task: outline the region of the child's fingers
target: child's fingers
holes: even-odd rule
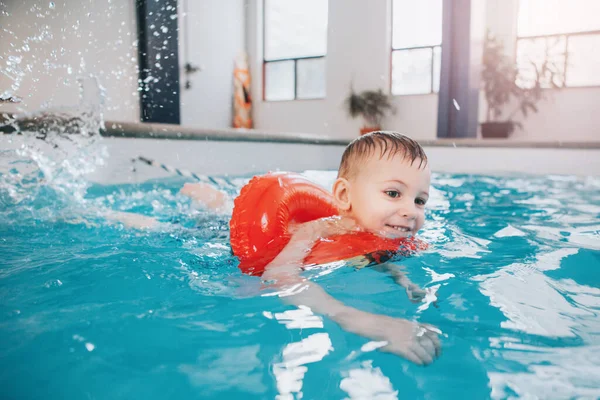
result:
[[[427,353],[433,357],[437,357],[439,350],[439,341],[437,346],[436,344],[431,336],[427,334],[426,334],[419,338],[419,343],[422,348],[426,350]]]
[[[324,236],[330,236],[351,233],[359,230],[359,227],[353,219],[345,217],[333,217],[321,220],[323,224],[323,228],[321,232]]]
[[[347,234],[361,230],[354,220],[346,217],[334,216],[336,217],[328,217],[300,224],[290,224],[288,227],[288,232],[297,240],[310,240],[314,241],[319,239],[337,235]]]
[[[417,345],[410,349],[421,359],[423,365],[428,365],[432,363],[434,359],[434,355],[435,353],[433,349],[432,348],[428,348],[418,345]]]
[[[395,354],[405,358],[410,361],[418,365],[425,365],[422,359],[414,350],[410,348],[406,348],[391,343],[381,348],[378,350],[385,352]]]
[[[359,225],[358,225],[354,219],[345,217],[342,217],[339,222],[338,225],[343,229],[349,231],[359,231],[361,230]]]

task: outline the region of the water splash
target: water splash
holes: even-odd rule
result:
[[[104,90],[95,77],[79,78],[79,102],[77,106],[43,110],[17,116],[4,113],[4,120],[0,120],[0,132],[4,133],[0,138],[3,149],[0,153],[0,202],[5,210],[3,218],[17,218],[19,214],[26,215],[33,210],[38,210],[34,215],[51,217],[70,208],[80,209],[85,206],[84,196],[89,185],[86,176],[104,163],[108,155],[98,131],[103,127]]]

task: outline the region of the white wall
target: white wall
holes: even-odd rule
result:
[[[178,4],[180,31],[180,47],[181,117],[182,125],[206,128],[228,128],[232,126],[233,73],[235,59],[245,48],[245,0],[187,0]],[[191,87],[188,91],[184,87],[186,79],[183,67],[187,60],[202,69],[190,76]],[[187,47],[183,44],[187,39]]]
[[[317,133],[343,138],[355,138],[361,125],[361,120],[351,120],[343,107],[352,80],[356,90],[382,88],[388,91],[390,84],[391,0],[329,0],[329,18],[327,66],[327,95],[325,99],[278,102],[262,102],[262,0],[189,0],[191,18],[190,61],[206,68],[192,77],[193,91],[182,93],[182,115],[184,124],[208,128],[230,127],[233,59],[244,40],[250,56],[255,126],[260,129],[274,131]],[[105,119],[139,122],[136,18],[134,1],[60,0],[51,8],[47,0],[3,0],[0,5],[0,92],[11,90],[24,101],[20,104],[0,104],[0,112],[34,111],[44,107],[74,106],[79,100],[77,77],[96,76],[105,90]],[[559,91],[548,91],[548,99],[540,104],[540,112],[523,121],[523,129],[513,133],[512,140],[600,140],[600,88],[570,88]],[[437,122],[437,95],[394,96],[397,113],[384,120],[383,128],[397,130],[419,139],[435,139]],[[515,54],[517,0],[487,0],[487,26],[505,40],[508,54]],[[485,103],[479,109],[485,113]]]
[[[530,115],[526,120],[520,115],[515,119],[522,123],[522,128],[515,131],[511,137],[512,140],[571,140],[575,141],[600,140],[600,87],[592,88],[566,88],[558,90],[550,89],[545,91],[546,99],[538,104],[539,113]],[[488,0],[488,29],[504,42],[507,56],[514,57],[516,51],[518,0]],[[481,95],[480,121],[484,121],[486,108],[485,99]],[[513,108],[510,104],[507,109],[512,110]]]
[[[203,175],[218,176],[229,175],[233,176],[248,175],[278,170],[299,172],[307,170],[337,170],[345,146],[329,145],[316,145],[266,142],[246,142],[224,141],[105,138],[84,149],[86,155],[104,155],[98,158],[87,158],[85,176],[89,181],[108,184],[143,182],[150,179],[174,176],[158,167],[151,167],[141,163],[133,164],[131,160],[141,155],[148,158]],[[437,173],[502,174],[563,174],[600,178],[600,148],[587,149],[527,148],[458,147],[425,146],[432,170]],[[55,140],[53,143],[37,141],[34,146],[48,158],[59,163],[64,159],[75,157],[75,163],[81,163],[82,149],[73,142]],[[32,144],[25,136],[0,135],[0,148],[12,154],[25,143]],[[15,158],[3,157],[0,161],[0,170],[12,168],[11,163]],[[51,145],[57,143],[62,151],[56,152]],[[105,162],[98,162],[92,167],[92,161],[101,159]]]
[[[525,121],[521,116],[523,128],[516,131],[511,138],[515,140],[552,140],[575,141],[600,141],[600,88],[566,88],[559,91],[553,90],[548,91],[548,98],[539,104],[540,113],[530,115]]]
[[[76,106],[79,102],[79,91],[78,78],[85,78],[96,77],[105,90],[105,118],[126,121],[139,121],[139,99],[137,89],[137,39],[135,6],[133,1],[53,0],[2,0],[0,7],[0,68],[0,93],[8,90],[23,99],[21,104],[0,104],[0,111],[21,112],[35,111],[47,107],[51,109]],[[91,99],[98,98],[96,93],[92,93]]]
[[[329,0],[328,51],[326,57],[326,98],[318,100],[302,100],[278,102],[263,102],[262,94],[262,0],[250,0],[247,27],[247,46],[251,56],[252,90],[254,100],[255,126],[260,129],[276,131],[320,133],[342,138],[356,137],[361,125],[361,120],[350,120],[342,106],[352,80],[356,90],[380,88],[390,90],[390,61],[391,33],[390,0]],[[523,127],[512,135],[511,140],[600,140],[600,88],[572,88],[559,91],[548,90],[548,99],[539,104],[539,112],[525,120],[521,119]],[[384,121],[384,128],[399,131],[418,139],[436,139],[438,95],[420,95],[416,96],[394,96],[393,101],[399,111]],[[518,0],[486,0],[487,27],[505,41],[507,53],[513,57],[515,53]],[[484,120],[486,107],[483,96],[480,111],[480,122]]]
[[[352,138],[358,135],[362,123],[360,119],[352,120],[348,117],[344,107],[344,101],[349,92],[351,81],[357,91],[380,88],[389,91],[390,83],[391,13],[391,0],[368,1],[364,0],[329,0],[329,15],[326,63],[326,99],[267,102],[262,101],[262,0],[251,0],[248,7],[247,44],[250,56],[255,127],[264,130],[292,132],[322,133],[333,137]],[[422,95],[420,96],[394,97],[393,101],[397,108],[397,113],[384,120],[383,128],[396,130],[420,139],[435,139],[437,123],[437,95]]]

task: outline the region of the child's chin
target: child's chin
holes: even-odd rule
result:
[[[393,230],[394,231],[387,230],[383,230],[378,232],[379,235],[389,239],[395,239],[408,238],[412,236],[412,232],[404,232]]]

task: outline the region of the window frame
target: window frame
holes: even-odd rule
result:
[[[324,96],[320,97],[298,98],[298,67],[297,69],[298,60],[306,60],[325,59],[327,53],[320,55],[316,55],[293,57],[266,59],[265,55],[266,51],[266,5],[268,0],[263,0],[262,3],[262,76],[262,102],[278,102],[295,101],[299,100],[303,101],[318,100],[326,99],[326,90]],[[266,67],[268,63],[283,62],[285,61],[294,61],[294,96],[292,99],[272,100],[268,100],[266,97]]]
[[[434,89],[435,80],[434,73],[434,66],[435,48],[439,46],[441,58],[443,56],[442,52],[443,36],[439,44],[423,46],[403,47],[395,48],[393,43],[394,23],[394,12],[393,10],[395,1],[392,0],[390,9],[391,37],[391,41],[390,62],[389,60],[390,70],[389,74],[390,78],[389,85],[390,94],[393,96],[421,96],[425,95],[438,94],[439,90],[436,92]],[[424,49],[429,49],[431,50],[431,66],[430,70],[431,76],[431,84],[430,91],[426,93],[400,94],[393,94],[393,58],[394,52]],[[442,0],[442,8],[444,3]],[[442,12],[442,19],[443,17],[443,10]]]
[[[514,56],[515,63],[517,62],[518,56],[519,41],[565,37],[565,59],[563,67],[564,74],[562,85],[558,87],[562,89],[596,88],[600,88],[600,84],[581,85],[573,86],[567,85],[567,73],[569,65],[569,39],[574,36],[583,36],[600,35],[600,29],[596,30],[586,31],[570,32],[536,35],[524,36],[520,36],[518,32],[518,21],[521,8],[521,2],[519,0],[518,4],[517,19],[516,17],[517,25],[517,32],[515,41]],[[553,89],[551,88],[543,88],[546,89]]]

